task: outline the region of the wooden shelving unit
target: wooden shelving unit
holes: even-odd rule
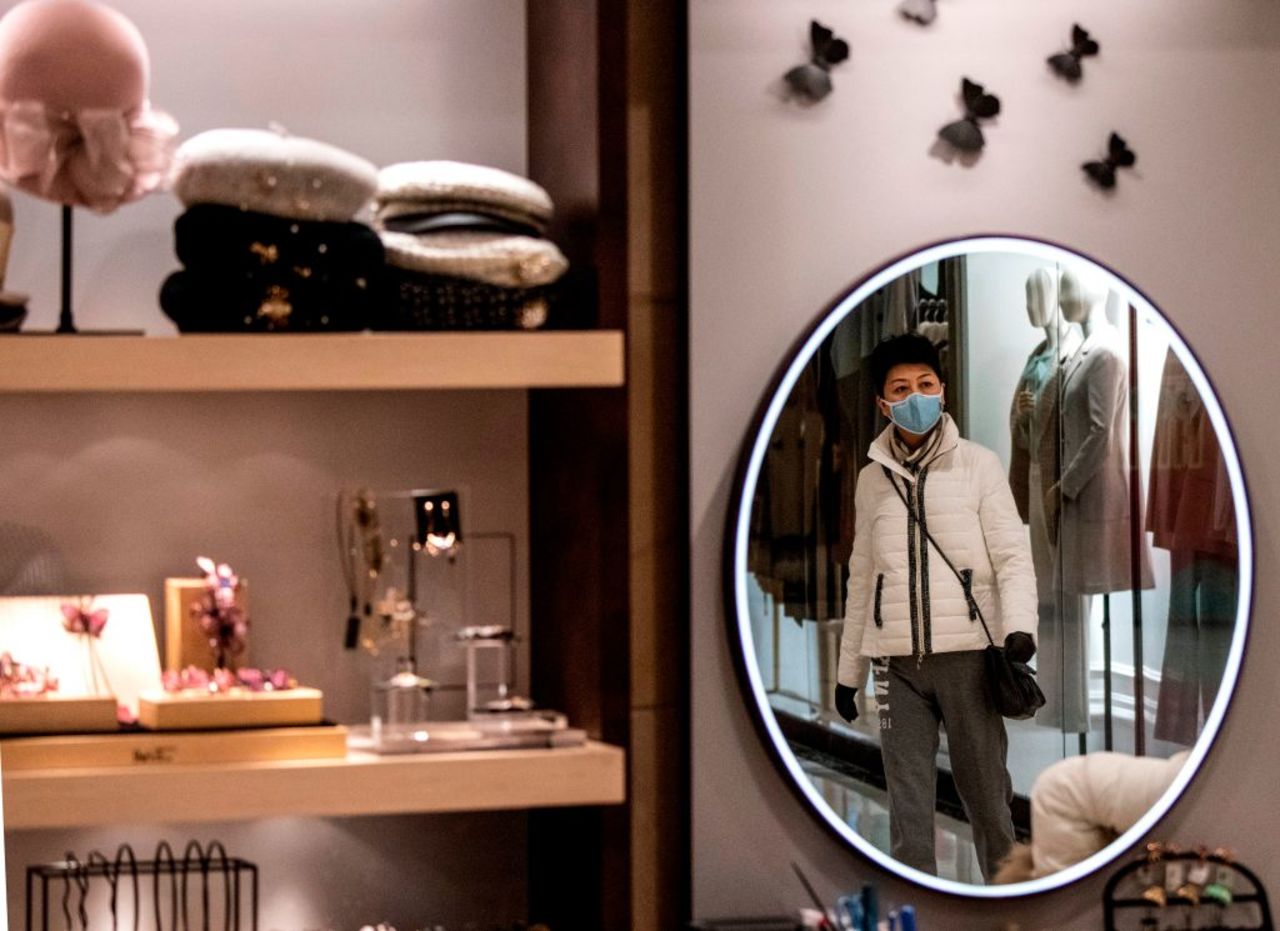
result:
[[[480,389],[614,387],[624,382],[624,339],[621,330],[580,331],[315,334],[192,334],[172,337],[19,335],[0,337],[0,392],[141,392]]]
[[[69,828],[128,823],[229,821],[279,817],[328,817],[607,805],[620,804],[626,799],[625,754],[622,749],[595,741],[577,748],[467,752],[382,757],[353,751],[344,759],[205,765],[141,765],[129,767],[17,771],[2,774],[5,829]]]

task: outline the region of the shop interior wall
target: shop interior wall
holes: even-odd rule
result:
[[[303,680],[326,689],[329,716],[355,722],[367,716],[369,672],[361,655],[341,649],[346,599],[336,554],[333,496],[339,487],[365,482],[378,489],[461,485],[468,494],[463,520],[473,530],[505,530],[527,541],[527,400],[524,393],[472,391],[141,395],[9,395],[0,397],[0,520],[36,526],[53,537],[80,591],[146,591],[161,623],[163,577],[194,574],[193,558],[200,552],[229,562],[251,582],[254,662],[287,666]],[[114,4],[138,24],[152,52],[152,103],[176,116],[184,138],[215,127],[284,125],[289,131],[335,143],[380,165],[415,158],[454,158],[523,172],[526,159],[525,3],[521,0],[399,0],[354,4],[338,0],[273,0],[263,3],[119,1]],[[24,867],[128,840],[142,853],[159,839],[220,838],[231,853],[259,861],[263,871],[263,927],[352,927],[385,919],[404,926],[520,918],[525,903],[524,815],[500,814],[106,828],[89,832],[20,832],[7,834],[11,921],[21,922]],[[158,194],[103,217],[76,212],[76,311],[82,328],[130,327],[161,335],[173,331],[155,299],[162,280],[174,268],[172,222],[182,207],[168,194]],[[29,328],[49,328],[57,321],[58,208],[15,192],[16,234],[7,287],[31,293]],[[526,627],[527,557],[521,544],[518,626]],[[219,359],[194,376],[217,384]],[[504,579],[504,554],[488,551]]]
[[[1214,381],[1234,429],[1249,483],[1260,572],[1241,690],[1206,767],[1154,835],[1179,841],[1231,845],[1276,889],[1274,775],[1280,764],[1274,733],[1272,664],[1280,653],[1280,633],[1269,621],[1280,609],[1280,592],[1265,570],[1280,557],[1274,525],[1280,511],[1274,410],[1280,395],[1269,373],[1280,232],[1280,193],[1270,168],[1280,151],[1280,107],[1272,77],[1280,68],[1280,6],[1259,0],[1229,5],[1149,1],[1051,0],[1030,5],[983,0],[939,4],[938,20],[926,30],[896,18],[893,3],[692,0],[690,11],[692,701],[694,911],[699,915],[779,912],[805,900],[788,864],[798,862],[826,894],[878,880],[885,902],[916,901],[925,927],[994,928],[1015,920],[1025,929],[1099,928],[1102,876],[1053,894],[993,906],[926,893],[880,872],[832,839],[795,800],[759,744],[737,687],[726,637],[721,576],[722,541],[736,458],[755,406],[791,342],[833,297],[867,270],[920,244],[974,232],[1015,232],[1062,242],[1108,263],[1139,286],[1182,331]],[[850,40],[853,55],[831,72],[836,92],[817,107],[790,105],[779,98],[780,75],[805,59],[808,20],[816,16]],[[955,92],[966,74],[1002,97],[1003,114],[985,127],[989,148],[972,167],[933,156],[935,131],[960,114]],[[1109,197],[1085,184],[1079,163],[1102,154],[1110,131],[1121,131],[1140,155]],[[1094,32],[1104,47],[1076,88],[1053,78],[1043,60],[1065,46],[1074,21]],[[1007,391],[990,402],[1007,410]]]

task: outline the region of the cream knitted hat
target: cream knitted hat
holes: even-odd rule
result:
[[[397,268],[429,274],[462,278],[504,287],[527,288],[549,284],[559,279],[569,266],[567,260],[553,242],[534,237],[485,232],[444,232],[421,235],[383,230],[379,232],[386,252],[388,264]]]
[[[553,213],[553,204],[547,192],[533,181],[496,168],[453,161],[417,161],[394,164],[381,169],[377,177],[376,212],[378,220],[415,214],[463,211],[492,214],[532,226],[540,232],[545,232]]]
[[[377,167],[360,157],[332,145],[307,138],[291,136],[281,130],[217,129],[199,134],[183,143],[176,152],[173,188],[177,197],[188,207],[201,203],[220,204],[277,216],[303,220],[348,221],[372,198],[377,182]]]

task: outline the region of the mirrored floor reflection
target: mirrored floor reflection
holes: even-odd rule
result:
[[[1037,775],[1051,764],[1078,751],[1078,741],[1074,734],[1065,748],[1063,735],[1059,732],[1039,726],[1033,721],[1005,721],[1010,743],[1008,767],[1016,795],[1027,797]],[[817,723],[834,733],[860,737],[871,743],[878,743],[879,725],[875,704],[869,694],[862,695],[859,703],[860,715],[852,724],[846,723],[833,712],[795,694],[776,693],[770,696],[770,704],[776,714]],[[951,765],[947,736],[944,730],[940,734],[940,748],[937,758],[938,769],[950,773]],[[1101,728],[1088,734],[1087,752],[1103,749]],[[1126,722],[1117,722],[1117,737],[1131,741],[1132,719]],[[1181,748],[1173,747],[1161,756],[1166,756]]]
[[[802,745],[791,745],[805,773],[830,807],[846,824],[880,850],[888,855],[890,843],[887,793],[844,771],[839,761]],[[940,813],[935,820],[935,847],[937,851],[939,876],[954,881],[977,884],[983,883],[972,840],[972,834],[967,823]]]

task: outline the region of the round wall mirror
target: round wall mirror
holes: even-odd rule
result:
[[[1166,318],[1126,281],[1093,260],[1055,245],[1021,238],[982,237],[939,244],[890,263],[839,298],[800,339],[766,392],[744,447],[729,517],[727,560],[730,633],[746,700],[780,769],[817,817],[854,848],[893,872],[932,888],[972,896],[1024,895],[1064,885],[1103,866],[1142,836],[1173,805],[1209,752],[1238,679],[1249,615],[1253,553],[1245,486],[1227,421],[1204,371]],[[1045,701],[1015,717],[998,711],[993,670],[1033,674]]]

